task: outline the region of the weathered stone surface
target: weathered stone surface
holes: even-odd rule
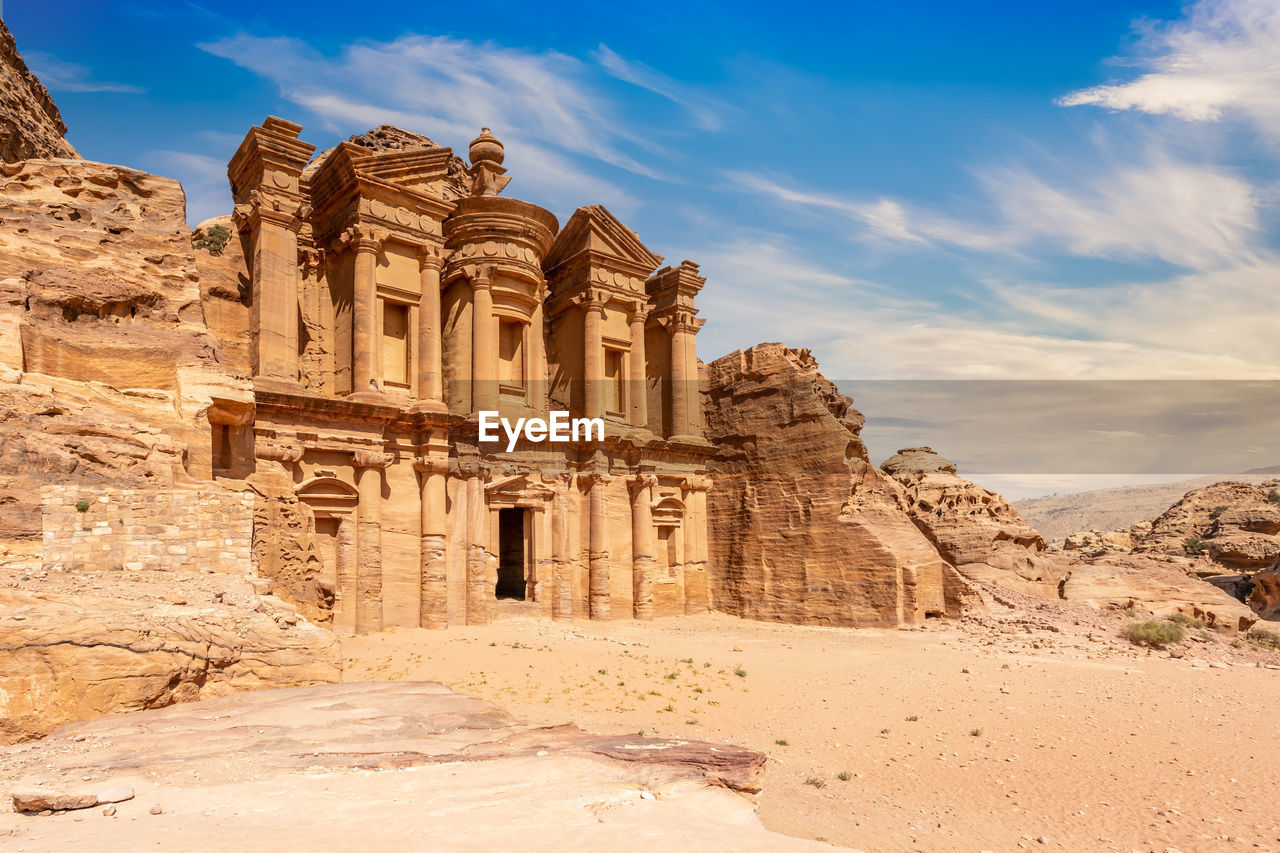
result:
[[[64,138],[67,128],[55,103],[42,83],[30,72],[18,51],[12,33],[0,19],[0,162],[13,162],[33,158],[78,158],[77,152]]]
[[[170,605],[161,591],[182,583],[180,573],[108,572],[70,576],[86,591],[70,594],[0,587],[0,742],[13,742],[41,736],[66,722],[118,711],[152,708],[240,690],[338,680],[332,633],[309,625],[279,625],[269,607],[258,613],[261,600],[244,583],[225,576],[200,576],[205,582],[222,584],[227,592],[201,606]],[[11,585],[46,588],[54,572],[42,578],[8,581]],[[135,580],[147,577],[152,595]]]
[[[1217,587],[1201,580],[1193,574],[1195,560],[1161,555],[1115,554],[1101,557],[1089,562],[1072,564],[1062,586],[1061,598],[1085,603],[1101,608],[1133,608],[1141,612],[1164,616],[1179,612],[1204,620],[1209,626],[1224,626],[1243,632],[1259,618],[1252,610]]]
[[[128,786],[116,785],[81,791],[68,791],[34,787],[22,787],[11,789],[10,796],[15,811],[38,812],[49,810],[73,810],[128,801],[134,797],[133,789]]]
[[[912,518],[944,558],[970,579],[1003,585],[1054,597],[1065,571],[1063,562],[1045,553],[1046,542],[1003,497],[959,476],[955,465],[926,447],[903,449],[882,464],[885,472],[904,487]]]
[[[473,850],[528,846],[531,828],[537,827],[537,845],[565,849],[629,849],[638,839],[660,848],[735,850],[817,849],[820,845],[763,831],[747,793],[759,790],[765,756],[748,749],[700,741],[586,734],[573,726],[531,727],[488,702],[458,694],[432,681],[329,685],[255,692],[66,726],[41,743],[12,747],[1,758],[24,783],[55,788],[93,772],[131,782],[139,798],[119,808],[121,817],[144,815],[147,803],[163,803],[164,822],[120,820],[77,823],[49,821],[39,825],[41,844],[54,845],[73,835],[78,843],[106,850],[140,845],[162,826],[177,828],[209,850],[239,850],[247,836],[263,847],[332,846],[333,825],[368,849],[411,849],[427,838]],[[236,832],[212,831],[234,811]],[[16,823],[19,840],[29,824]]]
[[[1280,483],[1273,481],[1259,485],[1233,482],[1225,482],[1192,491],[1154,520],[1151,531],[1134,549],[1141,553],[1187,554],[1203,550],[1212,561],[1227,569],[1239,571],[1257,571],[1270,566],[1280,554],[1280,505],[1270,502],[1269,495]]]
[[[176,181],[121,167],[66,159],[29,160],[0,169],[0,354],[0,490],[0,517],[11,523],[10,535],[37,535],[39,486],[51,482],[66,484],[166,485],[189,477],[209,478],[213,464],[208,412],[216,399],[249,401],[248,383],[236,381],[220,364],[219,343],[205,328],[189,234],[184,221],[184,196]]]
[[[1092,530],[1074,533],[1067,536],[1060,549],[1066,552],[1072,552],[1072,556],[1088,558],[1114,553],[1129,553],[1151,529],[1150,521],[1134,525],[1126,530]]]
[[[706,367],[706,421],[708,438],[721,448],[712,466],[715,488],[709,493],[711,561],[709,579],[715,609],[755,618],[798,623],[865,626],[915,625],[929,615],[959,615],[965,585],[911,521],[901,488],[871,465],[859,434],[864,418],[820,371],[810,354],[777,344],[764,344],[719,358]]]

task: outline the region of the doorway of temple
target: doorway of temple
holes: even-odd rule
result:
[[[516,508],[499,508],[499,559],[498,576],[495,593],[497,599],[513,599],[522,601],[526,599],[526,561],[527,547],[526,522],[527,510]]]

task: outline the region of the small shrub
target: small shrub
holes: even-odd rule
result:
[[[1204,553],[1207,547],[1202,538],[1198,536],[1189,536],[1184,541],[1184,554],[1187,556],[1198,556]]]
[[[1211,520],[1217,520],[1228,508],[1226,505],[1220,505],[1212,508],[1209,515]]]
[[[776,745],[783,746],[788,746],[789,742],[785,739],[777,739],[775,742]]]
[[[838,779],[842,781],[850,781],[852,778],[852,774],[847,771],[841,771],[837,776]]]
[[[1273,489],[1268,494],[1267,498],[1268,502],[1275,504],[1280,504],[1280,491]]]
[[[674,672],[669,673],[665,676],[669,680],[674,680],[678,678],[678,673]]]
[[[982,728],[974,728],[968,733],[973,737],[977,737],[981,736],[982,732]]]
[[[603,668],[599,668],[601,669],[598,669],[598,674],[605,675],[607,674],[607,669]]]
[[[890,731],[891,730],[887,727],[880,730],[880,734],[885,735],[887,735]]]
[[[1268,630],[1257,627],[1252,627],[1247,634],[1247,639],[1255,645],[1264,648],[1275,650],[1280,649],[1280,635]]]
[[[192,249],[208,251],[210,255],[219,256],[231,238],[231,233],[225,226],[215,225],[192,240]]]
[[[89,501],[81,499],[76,502],[75,508],[78,512],[83,513],[87,512],[90,506]]]
[[[681,659],[681,662],[684,663],[691,665],[695,662],[692,658],[687,658],[685,659]]]
[[[661,710],[668,712],[673,712],[676,710],[673,704],[669,704]]]
[[[906,717],[906,721],[911,722],[915,722],[919,720],[918,715],[913,714]]]
[[[739,677],[745,678],[747,676],[747,672],[744,668],[739,667],[734,670],[734,674]]]
[[[811,776],[805,779],[805,784],[819,789],[825,787],[826,781],[820,778]]]
[[[1190,617],[1185,614],[1179,612],[1167,617],[1167,621],[1181,626],[1185,628],[1204,628],[1205,624],[1202,620]]]
[[[1136,645],[1160,649],[1169,644],[1181,642],[1185,639],[1185,632],[1182,626],[1171,622],[1152,620],[1132,623],[1121,632],[1121,636],[1125,639]]]

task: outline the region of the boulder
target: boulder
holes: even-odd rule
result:
[[[714,487],[709,493],[709,582],[715,609],[751,618],[806,624],[892,627],[917,624],[929,616],[960,615],[968,592],[961,578],[913,524],[901,488],[872,465],[859,435],[864,418],[822,373],[807,350],[796,350],[774,343],[734,352],[705,366],[705,435],[721,449],[711,464]]]

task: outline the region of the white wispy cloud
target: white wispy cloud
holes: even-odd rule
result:
[[[386,122],[395,123],[461,149],[482,127],[489,127],[507,145],[509,164],[524,159],[563,167],[569,156],[596,160],[646,177],[661,178],[653,168],[635,158],[627,149],[647,147],[615,114],[615,105],[593,91],[588,67],[578,59],[555,51],[533,52],[442,36],[407,35],[390,42],[360,42],[346,46],[335,56],[324,55],[298,39],[241,34],[199,46],[277,84],[283,97],[320,117],[329,131],[345,133]],[[580,174],[577,186],[620,201],[628,195],[603,179]],[[536,180],[536,176],[512,172],[517,181]],[[560,168],[560,174],[567,177],[574,169]],[[583,197],[577,203],[597,200]]]
[[[602,42],[592,56],[610,75],[622,81],[654,93],[684,108],[688,113],[698,128],[705,130],[720,130],[724,123],[723,115],[731,109],[724,102],[708,97],[641,62],[625,59]]]
[[[1133,110],[1155,115],[1167,115],[1190,121],[1215,121],[1231,115],[1248,121],[1273,140],[1280,139],[1280,8],[1274,0],[1203,0],[1190,6],[1184,19],[1157,26],[1146,25],[1132,64],[1145,71],[1134,80],[1075,91],[1058,100],[1064,106],[1095,105],[1114,110]]]
[[[140,86],[95,80],[90,68],[84,64],[66,61],[46,52],[36,51],[27,51],[23,54],[27,65],[48,89],[55,91],[86,93],[109,93],[142,94],[146,91]]]

